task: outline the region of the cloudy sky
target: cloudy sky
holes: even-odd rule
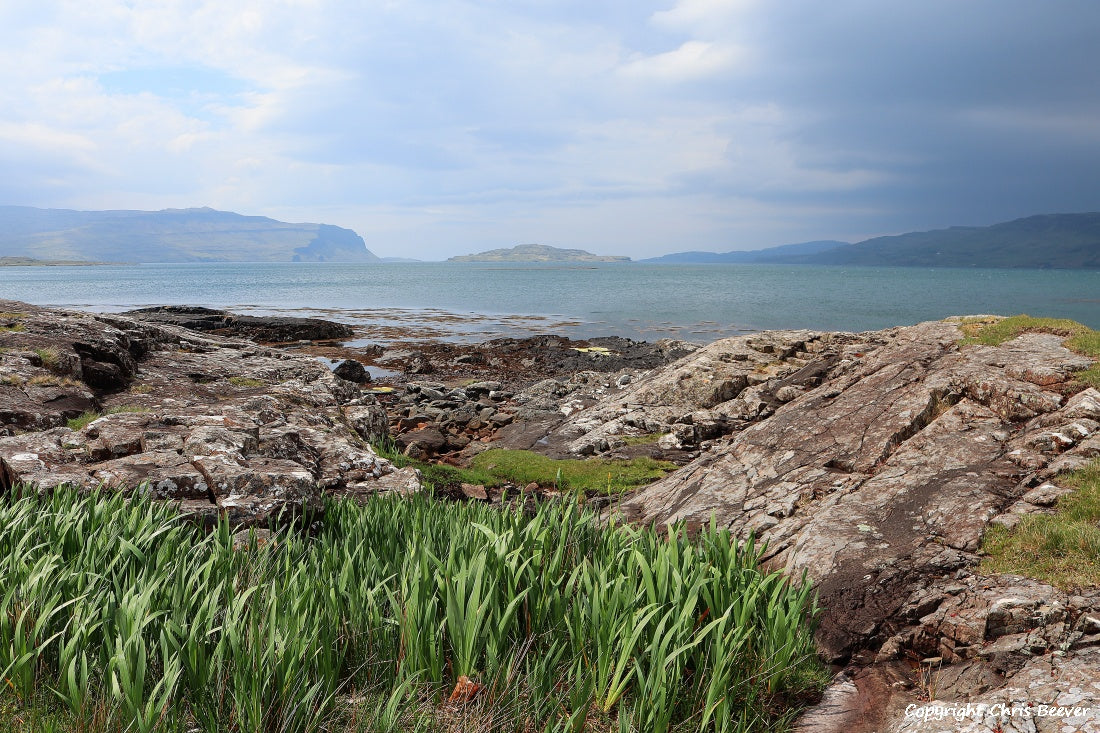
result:
[[[1037,213],[1100,210],[1100,3],[1095,0],[829,0],[195,0],[0,1],[0,204],[89,209],[205,206],[296,221],[318,221],[355,228],[377,254],[428,259],[530,242],[639,257],[692,249],[727,251],[824,238],[855,240],[875,235],[961,224],[981,225]]]

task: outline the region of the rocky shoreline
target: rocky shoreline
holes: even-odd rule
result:
[[[944,700],[1094,705],[1093,717],[1072,723],[1082,730],[1100,730],[1100,590],[1064,592],[1030,579],[980,574],[980,541],[990,524],[1013,525],[1023,514],[1047,512],[1061,494],[1057,476],[1100,456],[1100,393],[1074,382],[1073,375],[1094,361],[1068,350],[1057,335],[1028,333],[998,346],[965,345],[959,318],[867,333],[776,331],[723,339],[702,347],[677,341],[646,343],[614,338],[577,341],[551,336],[460,344],[434,342],[349,347],[339,324],[271,322],[198,309],[155,309],[115,316],[58,311],[0,300],[0,489],[20,484],[142,487],[210,522],[221,513],[242,526],[261,526],[283,513],[296,516],[318,512],[321,493],[355,495],[420,489],[416,470],[396,468],[370,447],[388,439],[409,457],[461,464],[488,447],[526,448],[557,457],[662,457],[684,467],[609,509],[637,522],[710,522],[768,542],[768,562],[814,581],[822,608],[818,647],[843,673],[803,722],[802,731],[915,731],[921,728],[905,707]],[[1064,720],[1034,717],[1003,730],[1061,731]],[[993,730],[991,722],[974,719],[965,730]]]

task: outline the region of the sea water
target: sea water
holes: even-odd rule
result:
[[[99,311],[117,311],[162,304],[201,305],[248,313],[292,312],[390,328],[392,339],[419,328],[425,336],[466,339],[551,332],[580,337],[619,335],[640,339],[674,337],[703,342],[740,332],[787,328],[858,331],[877,329],[964,314],[1019,314],[1071,318],[1100,329],[1100,271],[898,268],[795,265],[499,264],[456,263],[347,264],[328,263],[205,263],[64,267],[0,267],[0,297],[47,305]]]

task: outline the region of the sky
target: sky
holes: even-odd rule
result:
[[[957,225],[985,225],[1034,214],[1100,211],[1100,3],[1095,0],[829,0],[76,0],[72,2],[0,0],[0,193],[0,204],[83,209],[155,209],[205,206],[286,220],[328,223],[355,229],[375,254],[431,260],[527,242],[638,258],[685,250],[732,251],[820,239],[859,240],[873,236]]]

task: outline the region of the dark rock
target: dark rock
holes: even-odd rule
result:
[[[423,454],[433,454],[438,452],[445,446],[446,440],[438,428],[429,426],[421,429],[399,435],[396,439],[399,445],[409,448],[416,447]]]
[[[358,360],[348,359],[341,362],[335,367],[333,371],[336,376],[351,382],[358,384],[366,383],[371,381],[371,377],[365,368]]]
[[[173,325],[196,331],[225,336],[241,337],[264,343],[291,343],[301,341],[319,341],[349,338],[355,333],[346,325],[320,319],[279,316],[257,316],[237,315],[224,311],[192,306],[159,306],[130,311],[123,315],[148,323]]]
[[[405,367],[405,372],[409,374],[429,374],[435,372],[435,367],[426,355],[417,353],[411,356],[408,360]]]

